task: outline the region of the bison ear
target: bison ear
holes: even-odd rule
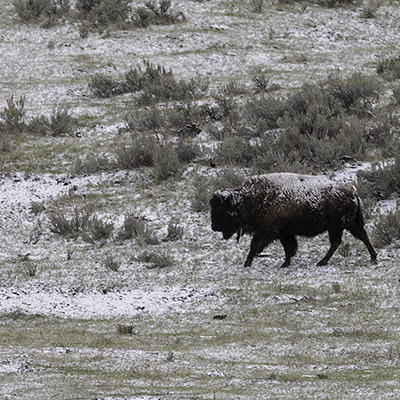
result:
[[[230,207],[232,203],[233,195],[232,191],[228,190],[217,190],[214,194],[219,203],[226,205],[228,207]]]

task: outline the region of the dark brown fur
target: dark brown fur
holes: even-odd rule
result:
[[[253,235],[249,253],[244,266],[250,266],[255,256],[261,253],[266,246],[273,241],[279,239],[283,246],[285,253],[285,261],[281,267],[287,267],[297,251],[297,243],[296,236],[313,237],[328,230],[331,246],[328,253],[317,265],[326,265],[341,243],[344,229],[348,230],[365,244],[371,256],[371,260],[375,263],[377,255],[370,242],[364,227],[364,222],[360,200],[353,185],[334,182],[322,177],[282,173],[273,174],[256,176],[248,179],[241,187],[216,191],[210,200],[212,225],[212,230],[222,232],[224,238],[228,239],[237,233],[238,240],[244,232]]]

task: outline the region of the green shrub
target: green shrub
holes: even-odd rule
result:
[[[257,157],[258,153],[258,146],[253,144],[249,141],[239,137],[232,137],[221,142],[216,151],[217,158],[219,163],[237,165],[245,167],[252,166],[253,164],[253,160]]]
[[[388,162],[378,165],[372,165],[371,169],[357,172],[357,177],[359,184],[359,189],[361,192],[361,196],[366,198],[370,197],[379,200],[386,199],[393,195],[400,195],[400,156],[397,156],[393,162]]]
[[[191,209],[196,212],[203,212],[209,210],[209,201],[211,197],[212,193],[212,186],[209,178],[201,175],[196,175],[193,182],[193,190],[191,196]]]
[[[27,131],[31,134],[35,135],[36,136],[45,136],[49,134],[50,132],[50,123],[47,117],[43,115],[41,116],[32,118],[29,122],[27,127]]]
[[[182,139],[176,143],[175,150],[176,154],[177,153],[179,161],[183,164],[187,164],[192,162],[194,161],[202,155],[202,152],[199,145],[190,141]]]
[[[85,18],[87,15],[87,14],[91,12],[93,8],[99,6],[101,0],[76,0],[76,2],[75,6],[78,11],[84,14]]]
[[[245,182],[245,178],[243,174],[239,173],[232,167],[228,167],[221,172],[223,173],[218,174],[214,181],[212,187],[213,185],[212,191],[219,190],[217,189],[233,188],[241,186]]]
[[[164,110],[153,105],[148,108],[140,110],[141,111],[136,110],[127,115],[125,119],[126,125],[127,130],[131,132],[155,132],[160,130],[165,127],[166,122],[165,120],[166,118]]]
[[[89,175],[94,174],[98,172],[105,171],[109,171],[112,167],[111,163],[108,158],[104,155],[99,155],[92,153],[90,153],[83,157],[78,157],[75,162],[73,169],[74,174],[83,175]]]
[[[400,85],[397,86],[392,88],[393,97],[396,105],[400,105]]]
[[[113,79],[102,75],[97,75],[90,80],[89,87],[97,97],[108,97],[125,93],[137,93],[136,100],[137,104],[141,106],[149,105],[161,102],[188,100],[197,97],[206,92],[208,85],[208,81],[200,77],[192,79],[188,81],[183,80],[177,81],[174,76],[171,70],[167,71],[165,67],[159,65],[155,66],[146,61],[144,63],[145,69],[143,70],[139,67],[131,69],[125,73],[123,80],[119,81]]]
[[[203,108],[191,102],[180,105],[179,104],[167,109],[165,115],[166,125],[171,133],[175,133],[182,137],[194,137],[202,132],[200,127],[206,120],[206,115],[203,110]]]
[[[46,28],[53,26],[58,20],[68,15],[70,8],[69,0],[14,0],[13,4],[18,16],[23,22],[28,23],[30,22],[37,23],[45,20],[42,26]]]
[[[76,5],[76,9],[78,10],[80,19],[98,28],[100,31],[109,26],[114,26],[118,28],[127,28],[130,24],[130,0],[77,0]]]
[[[75,128],[76,124],[76,119],[71,116],[70,111],[68,107],[65,106],[60,108],[56,108],[50,117],[49,126],[49,131],[52,136],[60,136],[66,134],[72,134],[72,132]]]
[[[171,0],[161,0],[157,2],[150,0],[145,2],[144,6],[138,7],[134,13],[134,22],[137,26],[142,27],[146,27],[152,24],[171,24],[179,22],[184,22],[186,19],[183,13],[179,12],[177,13],[171,10]]]
[[[272,97],[261,97],[257,98],[252,98],[245,104],[243,112],[244,121],[249,128],[250,136],[259,136],[265,133],[266,131],[278,128],[278,120],[284,116],[287,106],[283,101]]]
[[[142,6],[136,9],[134,15],[134,24],[139,27],[145,28],[147,27],[154,21],[155,17],[154,13],[147,8]]]
[[[154,170],[154,176],[157,181],[160,182],[164,181],[170,178],[178,177],[182,170],[182,166],[179,159],[178,155],[174,149],[169,146],[160,146],[157,151],[155,155]]]
[[[117,166],[122,169],[133,169],[145,166],[153,166],[155,155],[159,145],[153,136],[143,135],[135,135],[131,134],[131,139],[129,144],[120,146],[116,153]]]
[[[400,240],[400,209],[393,210],[395,211],[390,211],[385,215],[380,217],[380,220],[375,224],[374,231],[374,244],[379,248],[381,248],[389,245],[395,240]]]
[[[27,22],[36,21],[45,11],[48,7],[49,0],[14,0],[13,5],[18,16],[23,22]]]
[[[386,78],[387,80],[400,79],[400,56],[396,56],[392,57],[384,58],[378,61],[377,65],[376,72]]]
[[[89,87],[97,97],[106,98],[110,97],[114,95],[119,95],[125,93],[125,91],[123,83],[114,80],[108,77],[98,74],[91,79],[89,83]]]
[[[134,333],[134,327],[131,325],[118,324],[117,327],[117,333],[121,335],[133,335]]]

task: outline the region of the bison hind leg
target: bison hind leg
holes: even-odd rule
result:
[[[295,236],[290,236],[288,237],[280,238],[280,240],[283,246],[285,253],[285,261],[281,266],[281,268],[285,268],[289,266],[291,261],[291,258],[296,255],[298,247],[298,244],[296,239]]]
[[[323,266],[327,265],[328,262],[337,249],[340,245],[342,241],[342,239],[343,229],[336,229],[334,230],[329,230],[329,237],[331,246],[326,255],[317,265],[318,266]]]
[[[366,246],[369,252],[371,257],[371,260],[374,264],[377,260],[377,254],[374,249],[370,241],[367,233],[364,228],[355,224],[349,227],[349,229],[350,233],[355,237],[363,242]]]

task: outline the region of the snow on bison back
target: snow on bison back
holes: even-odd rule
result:
[[[246,267],[250,266],[255,256],[261,253],[266,246],[273,241],[279,239],[283,246],[285,253],[285,261],[281,267],[287,267],[297,251],[297,243],[296,236],[313,237],[328,230],[331,245],[328,253],[317,265],[326,265],[341,243],[344,229],[348,230],[365,244],[371,256],[371,260],[375,263],[377,255],[364,228],[364,221],[361,201],[358,196],[355,187],[351,185],[332,181],[322,176],[314,176],[285,173],[275,173],[251,177],[239,188],[219,190],[214,193],[210,201],[211,211],[212,229],[223,233],[224,239],[230,239],[236,232],[238,241],[244,233],[253,235],[249,253],[245,263]]]

